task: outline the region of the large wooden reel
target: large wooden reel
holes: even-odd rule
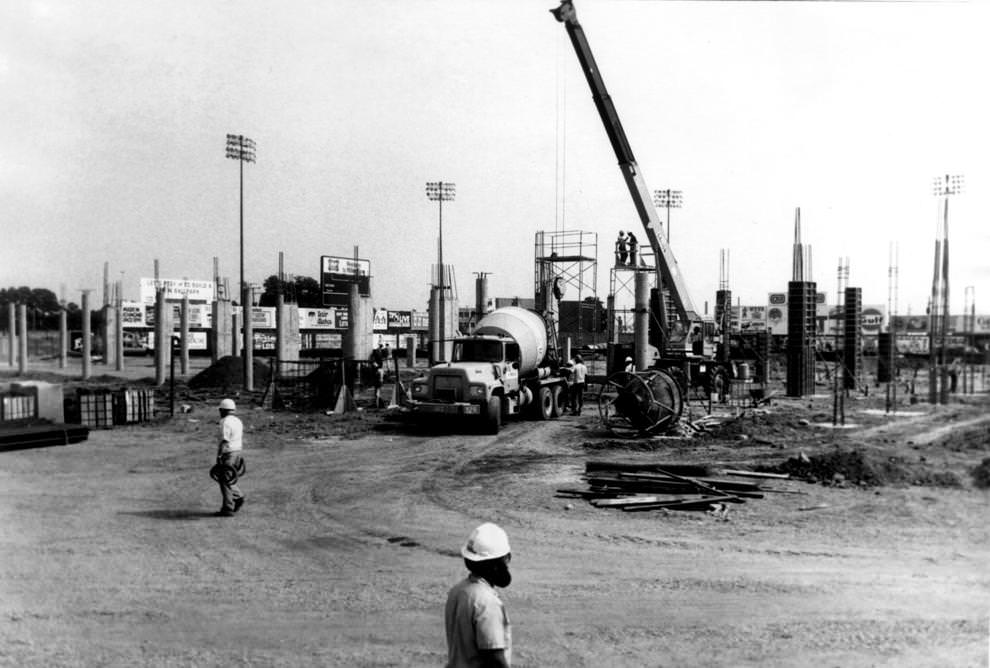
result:
[[[599,412],[603,425],[615,436],[626,438],[662,433],[673,427],[679,420],[683,410],[684,401],[680,386],[669,374],[661,370],[653,370],[645,372],[631,373],[623,371],[612,374],[607,380],[599,396]]]

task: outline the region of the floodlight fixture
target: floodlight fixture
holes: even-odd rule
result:
[[[654,203],[657,208],[665,208],[667,212],[667,242],[670,243],[670,208],[681,208],[683,203],[682,191],[669,189],[654,190]]]

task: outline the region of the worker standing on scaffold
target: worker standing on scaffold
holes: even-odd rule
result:
[[[628,257],[626,236],[624,232],[620,231],[615,245],[616,261],[617,265],[625,265]]]

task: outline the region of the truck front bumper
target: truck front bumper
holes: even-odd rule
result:
[[[481,407],[477,404],[473,404],[464,402],[448,403],[438,403],[430,402],[410,401],[405,406],[412,415],[442,415],[465,416],[476,416],[481,414]]]

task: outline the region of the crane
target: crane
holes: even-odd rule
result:
[[[676,332],[670,330],[666,317],[661,313],[659,319],[659,326],[663,336],[663,348],[677,334],[682,339],[690,330],[691,324],[700,320],[691,300],[676,260],[661,231],[662,227],[659,215],[651,200],[650,193],[624,131],[615,106],[607,90],[584,31],[578,20],[572,0],[563,0],[558,7],[550,11],[558,21],[564,24],[586,79],[591,89],[593,99],[619,164],[620,170],[625,181],[655,257],[658,289],[665,290],[671,299],[679,326]],[[664,301],[662,297],[659,301],[662,312]]]

